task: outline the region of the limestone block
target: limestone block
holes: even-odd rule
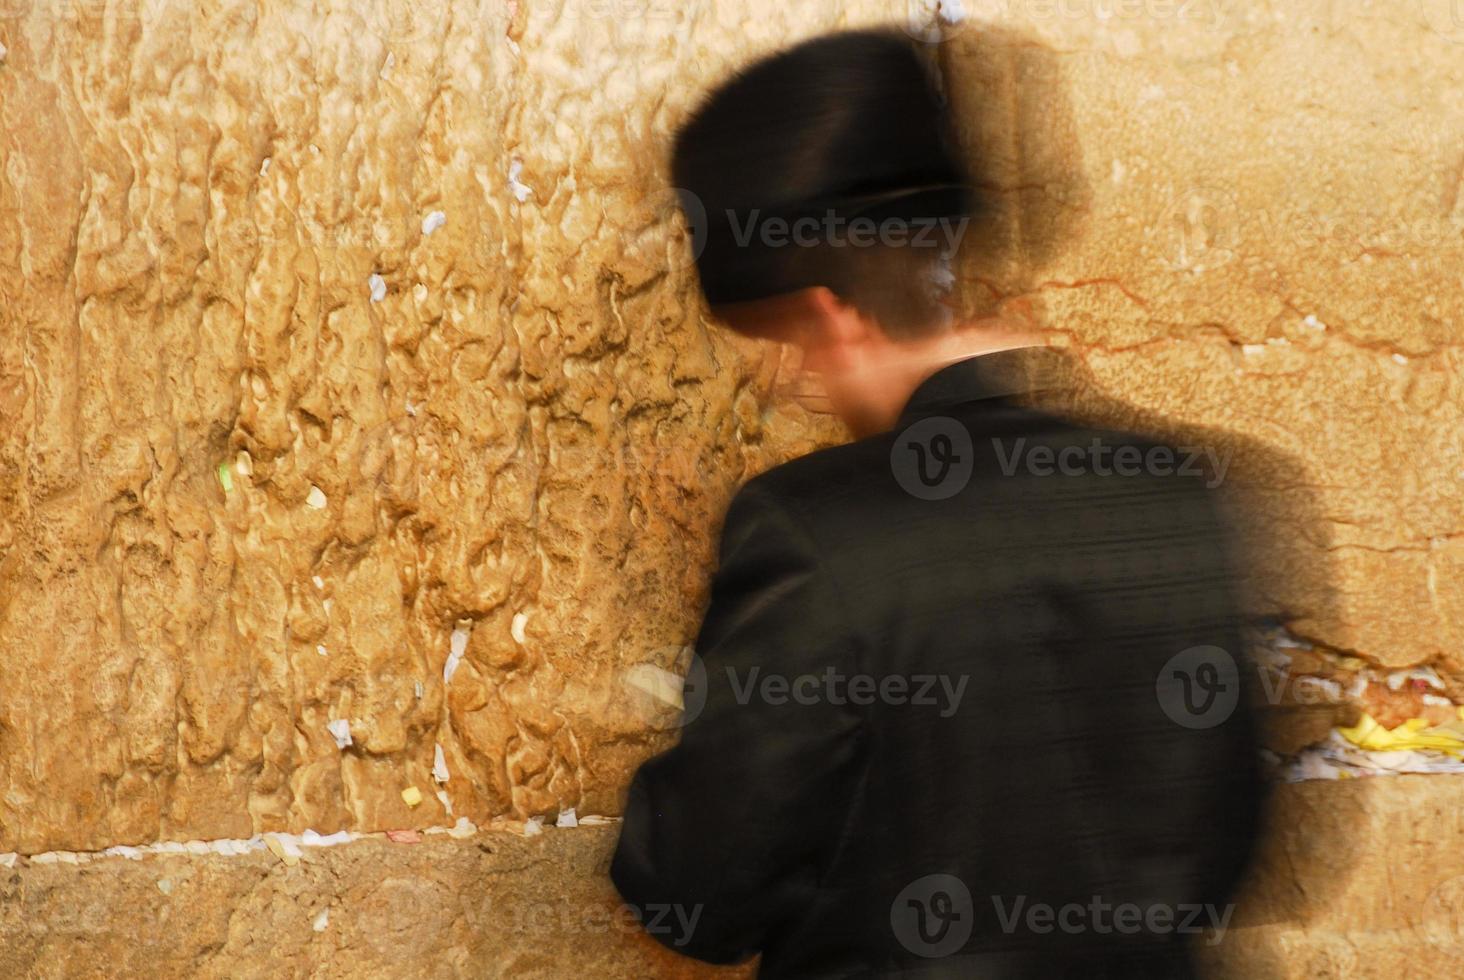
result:
[[[0,0],[0,854],[344,827],[364,831],[616,809],[631,770],[668,741],[625,680],[639,665],[673,666],[697,629],[725,501],[751,473],[844,436],[787,399],[792,364],[783,352],[730,336],[705,316],[666,182],[667,139],[704,90],[753,56],[826,30],[895,19],[937,38],[957,127],[990,206],[962,241],[959,293],[974,310],[1017,304],[1081,356],[1120,418],[1153,419],[1269,449],[1246,474],[1269,611],[1318,647],[1384,668],[1432,663],[1456,702],[1464,698],[1464,436],[1460,349],[1464,34],[1444,0],[1396,4],[1311,0],[1112,4],[993,0],[846,3],[396,0]],[[540,943],[479,949],[448,900],[484,869],[470,863],[441,878],[397,862],[438,846],[365,863],[280,920],[264,900],[271,867],[244,856],[187,899],[196,932],[154,972],[265,971],[263,950],[325,943],[311,926],[330,888],[346,888],[391,936],[389,909],[418,899],[431,910],[424,932],[459,953],[399,971],[409,976],[493,961],[549,976],[571,961],[625,976],[671,961],[571,940],[557,960]],[[1424,901],[1460,852],[1437,794],[1454,784],[1400,776],[1366,792],[1401,795],[1372,833],[1407,826],[1424,872],[1382,862],[1332,918],[1296,922],[1284,875],[1266,893],[1277,915],[1246,930],[1316,968],[1382,976],[1393,933],[1358,940],[1401,894]],[[102,896],[116,915],[159,914],[156,883],[86,866],[25,866],[27,918],[9,921],[6,972],[86,973],[64,933],[77,895]],[[1315,802],[1297,854],[1338,875],[1365,857],[1313,820],[1362,790],[1331,783],[1294,791]],[[547,895],[600,882],[604,866],[571,856],[548,866],[523,853]],[[134,963],[119,937],[95,962]],[[449,781],[433,781],[439,746]]]

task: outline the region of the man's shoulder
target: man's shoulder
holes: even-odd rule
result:
[[[888,467],[889,448],[893,443],[894,433],[886,433],[816,450],[773,466],[747,481],[738,493],[765,498],[803,513],[816,513],[844,502],[866,500],[882,481]]]
[[[852,516],[875,514],[888,516],[895,510],[921,507],[926,501],[949,498],[994,501],[1014,499],[1035,507],[1081,498],[1120,495],[1207,498],[1224,481],[1228,459],[1220,447],[1193,445],[1140,430],[1094,424],[1039,410],[1000,414],[955,411],[948,415],[924,418],[880,434],[815,451],[770,468],[747,482],[740,493],[779,505],[813,525],[830,520],[843,527]],[[949,510],[926,508],[933,516],[950,517]]]

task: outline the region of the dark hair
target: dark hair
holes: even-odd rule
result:
[[[946,319],[936,280],[947,273],[949,223],[941,233],[937,220],[969,217],[974,201],[965,172],[955,161],[936,73],[915,41],[895,30],[875,29],[825,35],[752,63],[712,92],[676,136],[671,169],[675,185],[695,202],[687,219],[706,222],[697,264],[703,289],[711,305],[763,298],[821,284],[871,316],[891,335],[912,335],[929,330]],[[881,241],[856,245],[838,231],[861,219],[863,228],[880,227]],[[794,240],[784,229],[820,227],[823,233]]]

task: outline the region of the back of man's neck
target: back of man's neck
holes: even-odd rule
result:
[[[1048,338],[1034,331],[1015,328],[996,318],[987,318],[968,322],[912,347],[907,378],[908,389],[905,393],[907,398],[926,379],[944,367],[959,361],[1013,349],[1044,346],[1049,344]]]

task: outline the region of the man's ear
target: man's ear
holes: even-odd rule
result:
[[[809,312],[806,321],[811,329],[818,331],[817,339],[826,345],[839,346],[855,343],[866,339],[873,327],[859,310],[825,287],[817,287],[808,291],[807,303]]]

